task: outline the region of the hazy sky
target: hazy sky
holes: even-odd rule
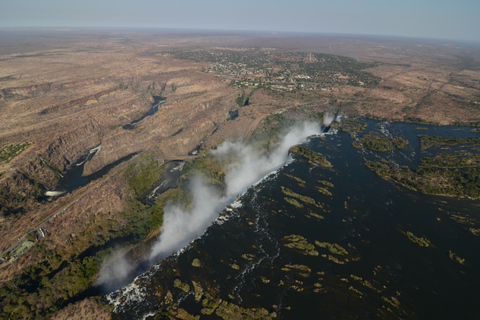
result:
[[[241,1],[211,0],[40,0],[0,0],[0,27],[143,27],[236,30],[297,31],[327,33],[374,34],[480,41],[480,0],[284,0],[245,0]]]

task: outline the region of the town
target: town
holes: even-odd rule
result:
[[[263,88],[274,91],[320,90],[325,91],[333,91],[335,85],[347,85],[365,87],[369,87],[377,85],[381,79],[363,70],[369,68],[375,67],[375,64],[362,63],[352,58],[326,54],[295,52],[285,52],[279,49],[265,48],[236,48],[218,47],[211,50],[200,50],[172,53],[176,58],[193,60],[199,62],[207,62],[207,66],[203,68],[203,72],[215,74],[219,77],[231,80],[231,85],[236,88]]]

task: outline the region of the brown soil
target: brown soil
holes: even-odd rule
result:
[[[322,92],[311,96],[308,101],[323,110],[340,107],[343,111],[364,116],[368,114],[389,119],[403,119],[413,117],[444,124],[456,122],[480,122],[480,49],[469,45],[453,45],[435,42],[322,36],[300,37],[242,34],[234,36],[202,34],[193,35],[160,33],[156,34],[108,31],[90,33],[77,31],[65,35],[54,32],[55,36],[42,38],[23,32],[15,35],[0,33],[0,147],[29,141],[32,145],[8,163],[0,164],[0,187],[13,197],[1,206],[24,209],[23,214],[13,214],[0,218],[0,249],[4,250],[47,218],[71,204],[67,210],[45,226],[49,234],[47,248],[60,248],[66,254],[80,253],[89,246],[76,240],[81,232],[90,232],[107,221],[123,224],[121,213],[129,196],[125,183],[118,173],[125,164],[114,169],[107,176],[56,200],[40,203],[34,199],[34,181],[51,190],[57,181],[55,173],[43,164],[39,156],[61,172],[65,172],[74,162],[91,149],[101,144],[101,151],[85,165],[85,176],[129,154],[145,151],[159,157],[184,156],[204,140],[204,150],[213,147],[227,138],[247,138],[265,116],[281,109],[302,105],[305,101],[279,98],[261,90],[255,91],[250,99],[250,105],[240,108],[238,119],[230,120],[229,111],[239,109],[234,100],[242,92],[229,86],[229,80],[200,72],[205,64],[173,59],[168,52],[180,49],[210,48],[220,46],[255,47],[274,47],[286,50],[346,55],[364,61],[377,62],[379,66],[368,70],[383,79],[375,88],[336,86],[332,92]],[[103,318],[108,312],[87,299],[56,313],[55,319]],[[14,263],[4,263],[0,268],[0,278],[2,283],[17,275],[27,266],[44,259],[31,251]],[[156,114],[141,121],[133,131],[121,128],[149,110],[153,101],[152,95],[161,95],[168,98]],[[19,46],[27,41],[30,46]]]

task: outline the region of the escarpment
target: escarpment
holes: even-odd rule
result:
[[[50,107],[48,107],[39,111],[39,115],[44,115],[60,110],[58,109],[69,108],[75,106],[81,105],[90,102],[88,101],[92,101],[94,102],[103,96],[113,92],[118,89],[119,89],[119,86],[114,86],[114,87],[98,92],[94,94],[82,97],[78,99],[73,100]]]
[[[86,79],[86,80],[63,83],[48,82],[48,83],[37,84],[28,86],[14,87],[7,88],[0,90],[1,95],[7,100],[20,100],[27,99],[43,94],[47,93],[51,91],[60,91],[63,89],[78,87],[82,87],[87,85],[91,85],[106,80],[102,79]]]

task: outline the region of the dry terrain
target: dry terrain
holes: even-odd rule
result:
[[[457,123],[480,124],[480,45],[415,40],[317,36],[300,36],[269,34],[219,34],[178,32],[114,30],[47,30],[0,30],[0,148],[28,143],[27,147],[0,163],[0,249],[4,253],[28,232],[40,225],[50,217],[66,208],[57,218],[42,225],[47,233],[41,249],[28,251],[13,262],[6,260],[0,266],[0,287],[23,272],[28,266],[45,261],[44,251],[56,252],[58,256],[76,257],[96,243],[84,239],[101,238],[105,230],[113,230],[128,223],[122,213],[127,207],[131,194],[121,173],[129,164],[145,160],[145,154],[158,158],[184,156],[201,145],[200,153],[204,153],[225,139],[241,137],[247,140],[266,116],[291,107],[309,105],[319,111],[339,110],[347,114],[398,120],[426,121],[445,125]],[[268,48],[288,53],[322,53],[349,57],[376,65],[366,70],[382,80],[375,86],[354,86],[339,83],[327,91],[272,92],[261,88],[237,88],[231,85],[231,79],[203,71],[210,63],[179,59],[174,52],[220,48]],[[62,197],[45,199],[42,193],[54,189],[59,179],[79,158],[98,146],[102,146],[97,154],[85,164],[84,175],[89,175],[126,156],[136,154],[133,158],[115,167],[105,176]],[[55,315],[59,319],[70,319],[73,313],[79,318],[88,318],[93,301],[85,300]],[[132,131],[122,127],[145,114],[150,108],[155,95],[167,98],[157,113],[140,121]],[[235,99],[243,93],[251,95],[248,105],[240,107]],[[231,113],[236,111],[239,116],[231,121]],[[99,307],[99,317],[107,311]]]

